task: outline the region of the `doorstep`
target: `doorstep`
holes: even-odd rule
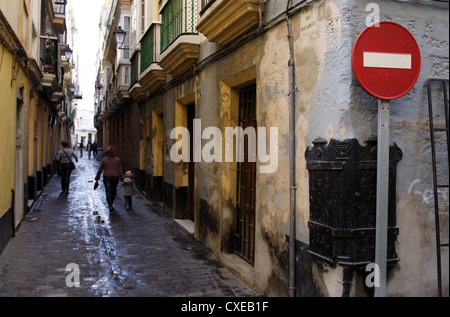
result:
[[[180,226],[182,230],[186,232],[188,234],[193,236],[195,231],[195,225],[193,221],[189,219],[174,219],[176,223]]]

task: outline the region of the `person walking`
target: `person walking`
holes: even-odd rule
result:
[[[91,141],[88,141],[86,148],[86,149],[88,153],[88,158],[91,159],[91,155],[92,147]]]
[[[82,138],[80,144],[79,150],[80,148],[80,156],[82,159],[83,155],[84,143],[84,141]]]
[[[125,200],[125,206],[127,211],[131,209],[132,207],[132,196],[135,194],[134,177],[131,171],[127,170],[129,171],[126,171],[125,176],[123,182],[123,192]]]
[[[70,178],[73,168],[74,170],[73,156],[78,163],[78,158],[75,153],[70,147],[70,143],[64,139],[61,143],[63,148],[57,153],[56,160],[58,163],[61,170],[61,183],[62,193],[69,194]]]
[[[100,180],[100,177],[103,171],[103,180],[105,187],[106,195],[108,206],[110,211],[113,211],[113,203],[115,199],[118,184],[120,179],[123,181],[124,177],[121,165],[121,161],[116,155],[115,146],[108,146],[106,153],[107,155],[103,158],[101,162],[95,179],[96,181]]]
[[[97,150],[98,146],[95,140],[94,139],[94,143],[92,143],[92,145],[93,157],[96,158],[97,154]]]

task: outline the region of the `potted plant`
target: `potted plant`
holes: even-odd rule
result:
[[[45,52],[45,70],[49,73],[55,74],[56,68],[57,57],[56,56],[56,41],[51,39],[47,39],[46,41]],[[50,36],[49,32],[48,34],[47,32],[47,36]]]

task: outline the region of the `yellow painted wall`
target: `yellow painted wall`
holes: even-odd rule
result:
[[[35,58],[36,44],[32,38],[31,31],[36,29],[40,16],[39,6],[36,1],[26,0],[15,1],[5,0],[0,0],[0,10],[7,20],[15,36],[4,34],[10,29],[0,29],[0,38],[6,37],[13,41],[15,37],[21,43],[9,44],[11,47],[4,46],[0,40],[0,112],[1,116],[0,127],[1,148],[0,155],[0,217],[4,215],[12,205],[12,190],[15,185],[15,166],[16,120],[17,98],[22,94],[22,115],[21,140],[22,144],[21,161],[17,167],[23,170],[23,179],[17,184],[16,193],[22,193],[28,176],[35,176],[37,171],[42,171],[48,164],[52,162],[56,151],[59,147],[59,143],[64,133],[63,127],[55,126],[53,130],[48,124],[48,120],[50,112],[47,104],[40,99],[35,88],[35,83],[28,77],[27,72],[22,69],[19,60],[15,61],[14,49],[19,46],[24,49],[28,58]],[[58,144],[54,144],[56,139]]]
[[[33,102],[30,102],[29,110],[27,114],[28,116],[28,176],[32,176],[36,170],[36,162],[35,158],[36,148],[36,142],[34,138],[34,123],[36,119],[37,107],[36,102],[34,99]]]
[[[0,0],[0,7],[3,13],[7,18],[8,22],[23,45],[26,47],[29,39],[30,32],[29,23],[31,11],[30,4],[30,0],[20,0],[22,1],[14,0],[15,1],[7,0]]]
[[[158,12],[159,12],[159,1],[155,0],[153,0],[151,6],[151,17],[152,21],[160,21],[160,16]]]
[[[152,138],[153,160],[153,176],[155,177],[164,175],[164,169],[163,164],[164,160],[163,156],[164,136],[164,117],[162,113],[157,113],[153,111],[152,114]]]
[[[45,126],[44,121],[45,111],[44,113],[45,106],[44,106],[42,107],[41,107],[39,112],[38,129],[37,133],[38,137],[38,141],[40,146],[39,149],[39,157],[37,169],[38,171],[42,171],[42,168],[44,164],[46,149],[45,151],[46,144],[46,140],[44,137]]]
[[[24,110],[26,114],[28,99],[27,101],[28,92],[30,88],[27,78],[21,69],[18,72],[15,80],[11,82],[14,56],[0,42],[0,95],[2,99],[0,106],[1,119],[0,130],[1,149],[0,154],[0,218],[11,206],[12,195],[10,190],[14,188],[14,172],[15,150],[16,109],[16,93],[19,87],[23,85],[24,97]],[[27,142],[24,136],[22,145],[26,150]],[[22,132],[26,137],[26,115],[25,118],[25,128]]]
[[[42,166],[45,167],[43,166],[47,167],[47,164],[50,163],[50,145],[51,147],[50,138],[50,128],[48,124],[48,110],[47,110],[44,115],[44,123],[43,121],[44,132],[42,136],[43,140],[44,138],[45,150],[45,159]]]

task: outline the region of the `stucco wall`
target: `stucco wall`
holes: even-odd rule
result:
[[[412,91],[402,98],[391,102],[391,144],[396,143],[403,152],[403,158],[397,168],[397,225],[400,230],[396,247],[400,261],[394,268],[388,280],[388,295],[399,296],[437,296],[436,260],[433,206],[422,194],[432,190],[431,182],[432,178],[426,83],[427,78],[448,78],[448,9],[390,1],[377,1],[380,11],[380,20],[387,20],[399,23],[406,27],[416,38],[422,54],[422,66],[420,78]],[[312,16],[318,19],[316,25],[309,30],[300,33],[300,41],[296,41],[298,84],[302,95],[299,107],[299,126],[303,126],[302,122],[310,127],[306,135],[297,132],[299,159],[304,151],[301,144],[304,138],[306,146],[314,139],[318,137],[341,139],[357,138],[361,144],[373,134],[377,134],[377,100],[363,91],[354,78],[351,71],[351,49],[356,38],[366,26],[366,18],[369,13],[365,7],[372,1],[324,1],[316,4],[313,9]],[[448,191],[441,194],[444,213],[441,218],[443,235],[448,240]],[[448,293],[448,248],[443,248],[444,293]],[[307,208],[303,208],[300,202],[299,219],[307,219]],[[303,222],[298,228],[298,238],[303,239],[306,227]],[[298,164],[297,177],[304,175],[304,164]],[[298,202],[304,201],[303,197],[296,196]],[[305,68],[309,68],[312,75],[305,72]],[[339,277],[340,273],[336,271],[336,281]],[[311,58],[310,62],[306,61],[309,56],[316,56]],[[303,79],[301,73],[309,75]],[[318,61],[315,69],[314,60]]]
[[[366,26],[366,18],[373,12],[365,10],[370,1],[319,1],[311,7],[304,9],[292,18],[295,53],[297,93],[296,160],[297,202],[297,240],[308,244],[309,235],[308,228],[309,212],[308,177],[304,155],[306,149],[316,137],[343,140],[356,137],[362,145],[372,134],[377,134],[377,100],[366,93],[355,80],[351,68],[351,52],[355,39]],[[426,83],[427,78],[448,78],[448,9],[391,1],[378,1],[380,20],[390,20],[404,25],[415,36],[422,53],[422,69],[418,82],[409,94],[391,103],[391,144],[396,143],[404,153],[397,172],[397,225],[400,230],[396,247],[400,261],[389,276],[388,285],[388,295],[437,295],[433,205],[425,198],[432,188],[431,182],[432,178]],[[264,35],[261,63],[257,64],[258,106],[258,125],[278,127],[280,135],[279,144],[279,168],[275,174],[258,175],[257,200],[259,232],[257,229],[257,247],[255,265],[256,284],[260,289],[268,290],[273,273],[281,270],[280,257],[286,248],[285,237],[288,233],[289,188],[288,179],[288,75],[288,47],[286,25],[282,22]],[[316,274],[315,281],[322,294],[342,294],[342,270],[329,268],[327,272]],[[448,191],[440,194],[445,212],[441,217],[443,236],[448,238]],[[444,293],[448,291],[448,249],[443,248]],[[259,49],[255,46],[254,53],[259,56]],[[278,273],[280,279],[284,280],[284,273]],[[355,285],[352,294],[359,294]]]
[[[1,184],[0,193],[0,217],[11,207],[11,191],[14,187],[14,173],[15,143],[14,134],[15,136],[16,108],[15,89],[10,87],[10,80],[7,80],[11,75],[12,62],[13,58],[6,49],[0,43],[0,48],[2,52],[0,56],[1,67],[0,69],[1,75],[0,88],[0,92],[4,100],[1,104],[1,110],[3,114],[3,121],[0,127],[0,136],[3,138],[2,143],[5,150],[0,152],[0,166],[2,166],[0,173]]]
[[[288,69],[289,51],[286,22],[282,21],[259,36],[202,68],[193,79],[148,100],[140,115],[149,116],[152,108],[164,106],[165,133],[167,137],[176,123],[175,105],[188,94],[195,93],[196,117],[202,119],[202,127],[215,126],[221,128],[237,126],[232,91],[250,82],[257,82],[257,127],[278,127],[278,169],[273,173],[257,174],[256,197],[255,260],[252,266],[233,255],[231,244],[235,224],[234,209],[236,201],[235,166],[231,163],[195,163],[196,219],[196,237],[215,253],[217,257],[244,280],[266,295],[288,295],[288,282],[289,234],[289,95]],[[307,252],[309,241],[309,180],[304,152],[316,138],[345,140],[355,138],[362,144],[372,135],[377,133],[377,100],[364,92],[353,76],[351,65],[351,53],[354,42],[366,25],[366,19],[371,12],[365,10],[370,1],[325,0],[314,1],[291,17],[295,49],[296,81],[296,205],[297,293],[303,296],[342,296],[344,273],[342,267],[319,269]],[[403,158],[397,166],[397,223],[400,233],[397,239],[396,248],[400,262],[393,267],[388,280],[388,296],[437,295],[433,206],[429,198],[432,177],[427,105],[426,79],[431,77],[448,78],[448,9],[403,2],[381,0],[376,2],[380,10],[380,19],[393,21],[404,25],[416,38],[422,53],[422,72],[411,93],[391,103],[391,145],[395,142],[403,152]],[[171,184],[177,183],[176,167],[167,156],[173,143],[166,137],[165,144],[164,179]],[[287,1],[267,1],[264,16],[267,22],[285,11]],[[354,275],[351,295],[367,295],[363,288],[364,278]],[[217,45],[202,42],[199,62],[221,48]],[[448,239],[448,193],[442,195],[447,212],[441,219],[447,223],[441,228]],[[448,296],[448,253],[443,253],[445,278],[445,291]]]

